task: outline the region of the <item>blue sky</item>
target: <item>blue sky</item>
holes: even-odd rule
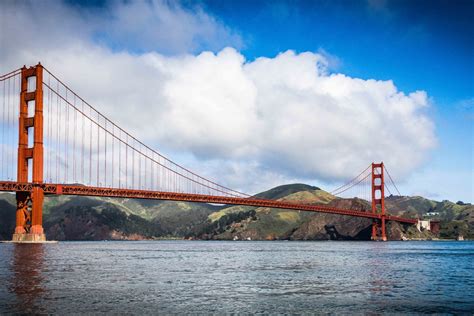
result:
[[[473,1],[283,1],[204,1],[204,7],[242,34],[244,43],[241,51],[250,59],[262,56],[273,56],[284,50],[291,49],[298,51],[317,51],[322,49],[340,59],[339,70],[349,75],[364,78],[393,79],[401,90],[427,89],[434,98],[449,102],[454,102],[472,97],[473,44],[474,32],[472,17],[474,6]],[[456,84],[447,84],[447,78],[456,78]]]
[[[203,1],[205,8],[240,32],[245,40],[241,50],[247,58],[252,59],[261,56],[273,56],[286,49],[293,49],[297,51],[323,51],[335,58],[333,69],[354,77],[393,80],[402,91],[426,90],[434,103],[431,114],[436,124],[439,143],[426,167],[466,176],[467,181],[459,178],[459,186],[466,185],[461,194],[468,200],[473,201],[474,164],[473,160],[474,134],[474,98],[474,2],[469,1],[236,1]],[[451,181],[451,185],[456,185],[456,181]]]
[[[57,72],[103,111],[138,135],[150,135],[143,127],[129,119],[127,108],[114,112],[117,93],[135,104],[154,103],[157,116],[164,115],[168,103],[181,113],[183,119],[197,125],[192,133],[184,126],[161,124],[174,133],[174,138],[163,131],[156,132],[156,138],[147,140],[180,162],[238,189],[253,192],[286,182],[305,182],[329,189],[336,186],[371,160],[382,159],[396,165],[391,167],[403,194],[417,194],[436,199],[473,201],[474,86],[473,1],[243,1],[70,1],[4,2],[4,22],[9,28],[23,19],[26,26],[15,30],[15,37],[2,32],[2,46],[6,48],[0,55],[6,68],[40,60],[54,65]],[[125,67],[136,80],[145,65],[152,66],[148,78],[156,78],[155,88],[171,87],[179,83],[180,89],[169,99],[169,91],[159,96],[139,96],[116,83],[109,85],[110,95],[104,96],[93,90],[93,86],[103,86],[103,82],[84,82],[70,66],[75,63],[82,65],[81,70],[89,73],[100,72],[96,66]],[[228,130],[216,130],[216,134],[229,134],[229,142],[205,133],[208,126],[231,126],[235,120],[229,113],[241,114],[242,129],[255,131],[254,137],[233,134]],[[181,95],[192,95],[196,88],[202,105],[211,115],[214,103],[229,100],[229,104],[201,123],[190,104],[196,98],[182,99]],[[378,137],[375,121],[390,118],[383,113],[383,108],[401,111],[401,118],[391,117],[379,134],[388,135],[386,140],[373,140],[380,151],[370,149],[373,138]],[[281,103],[274,108],[294,119],[280,122],[263,110],[273,106],[272,92],[279,88]],[[289,125],[303,125],[285,142],[286,134],[280,135],[282,141],[268,139],[268,131]],[[314,70],[322,65],[324,71],[316,75],[316,85],[312,80],[295,83],[291,69],[299,69],[301,77],[314,76]],[[320,124],[334,120],[336,128],[315,126],[315,136],[310,138],[312,121],[316,121],[321,112]],[[346,125],[357,125],[366,118],[369,126],[362,131],[338,130]],[[220,80],[204,82],[200,76],[208,72]],[[338,84],[354,87],[341,97]],[[307,111],[299,114],[291,110],[300,102]],[[319,91],[319,83],[331,81],[326,91]],[[204,131],[205,141],[190,137]],[[201,95],[209,90],[225,91],[221,94]],[[278,77],[269,90],[265,83]],[[261,179],[260,183],[249,184],[252,177]],[[227,74],[228,66],[234,66],[235,73]],[[299,154],[307,149],[312,158]],[[403,94],[402,99],[395,95],[393,89]],[[245,125],[253,119],[265,121]],[[359,108],[342,111],[348,105]],[[201,53],[213,51],[214,57]],[[327,110],[330,104],[335,105],[335,110]],[[256,118],[251,115],[255,110],[260,116]],[[311,86],[311,93],[301,88]],[[412,110],[406,113],[406,103]],[[222,176],[222,167],[228,176]],[[301,166],[300,173],[294,166]]]

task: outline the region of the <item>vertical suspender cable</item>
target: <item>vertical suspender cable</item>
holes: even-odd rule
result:
[[[84,184],[85,184],[84,170],[84,162],[85,156],[84,158],[85,136],[85,125],[84,120],[85,122],[84,111],[84,103],[82,100],[82,108],[81,123],[82,126],[81,131],[82,140],[81,143],[81,183]]]
[[[46,160],[42,161],[45,166],[46,172],[46,182],[51,182],[50,179],[50,168],[49,163],[51,159],[51,152],[50,147],[51,149],[50,140],[51,136],[50,135],[50,118],[51,120],[50,106],[51,92],[49,88],[47,90],[47,98],[46,111],[45,109],[44,113],[46,116],[46,136],[45,142],[46,142],[45,148],[45,152]],[[48,86],[50,86],[50,78],[48,75]]]
[[[7,127],[8,127],[7,131],[11,131],[12,129],[10,125],[10,105],[11,107],[10,100],[10,80],[8,80],[7,85]],[[6,142],[8,143],[7,150],[9,151],[7,154],[7,169],[6,167],[7,173],[7,180],[11,180],[10,177],[10,170],[9,172],[10,166],[10,156],[11,148],[9,148],[10,146],[11,141],[10,141],[12,137],[9,134],[9,141]]]
[[[92,180],[92,145],[93,137],[92,139],[93,130],[92,113],[92,109],[89,105],[89,118],[90,116],[89,125],[89,185],[92,185],[93,181]]]
[[[132,181],[131,185],[133,189],[135,182],[135,152],[136,151],[132,150]],[[131,147],[131,149],[135,148],[133,147]],[[133,140],[133,144],[134,146],[134,142]]]
[[[155,190],[154,183],[154,178],[155,174],[154,176],[155,162],[154,164],[151,160],[151,190]],[[155,156],[153,152],[152,151],[152,156],[153,160],[155,160]]]
[[[74,183],[77,183],[76,174],[76,149],[77,129],[77,112],[74,108],[73,110],[74,116],[73,121],[74,119],[74,127],[73,140],[72,138],[73,144],[73,152],[72,150],[73,158],[73,179]],[[74,106],[75,109],[76,107],[76,95],[74,94],[73,102]]]
[[[125,152],[125,186],[127,188],[129,188],[128,173],[128,135],[126,135]]]
[[[62,121],[61,114],[61,108],[59,95],[57,95],[57,114],[58,112],[57,119],[57,140],[56,161],[56,182],[60,183],[61,181],[60,177],[59,162],[59,157],[61,149],[60,129],[61,121]],[[57,92],[59,92],[59,81],[57,84]]]
[[[105,154],[104,165],[104,187],[107,187],[107,135],[107,119],[105,119],[105,123],[104,140],[105,147],[104,150]]]
[[[6,167],[5,164],[5,151],[7,150],[5,144],[5,139],[6,141],[5,134],[5,129],[6,119],[5,115],[6,103],[5,105],[6,99],[6,80],[4,80],[3,83],[3,88],[2,109],[2,116],[1,120],[2,126],[2,140],[1,144],[2,148],[1,159],[1,169],[2,179],[6,179],[5,174]]]
[[[100,149],[100,138],[99,121],[99,113],[97,113],[97,154],[96,152],[97,167],[96,171],[97,175],[96,174],[97,187],[99,187],[99,167]]]
[[[45,120],[47,123],[45,127],[46,131],[45,144],[45,149],[44,153],[45,159],[42,163],[46,166],[46,170],[45,174],[46,178],[46,182],[49,182],[49,157],[50,159],[49,150],[50,147],[49,142],[49,125],[50,127],[49,120],[50,119],[49,112],[49,106],[50,102],[49,101],[51,94],[50,90],[48,88],[47,93],[47,100],[45,108],[44,115],[46,116],[46,120]],[[48,79],[49,81],[49,76]]]
[[[119,187],[121,190],[122,186],[122,143],[123,142],[119,141]],[[119,137],[121,141],[122,139],[122,133],[119,129]]]
[[[141,159],[142,161],[141,152],[141,145],[140,147],[140,151],[138,153],[138,188],[141,189],[142,189],[141,182],[142,175],[141,172]]]
[[[2,148],[1,159],[1,168],[2,179],[6,179],[5,175],[4,173],[6,169],[4,163],[4,157],[6,149],[5,142],[5,123],[6,119],[5,116],[5,112],[6,88],[6,80],[4,80],[3,83],[3,93],[2,112],[2,116],[1,120],[2,126],[2,140],[1,144]]]
[[[70,108],[68,104],[67,88],[66,91],[66,101],[65,105],[66,109],[66,122],[65,126],[66,128],[65,147],[65,164],[66,162],[65,171],[66,171],[65,178],[65,182],[68,183],[69,177],[69,158],[68,154],[69,150],[69,122],[69,108]]]
[[[121,143],[123,142],[119,141],[119,146],[118,150],[119,154],[119,188],[121,188],[122,181],[121,180],[122,177],[121,164],[122,157],[121,146],[122,148]],[[122,139],[122,134],[120,130],[119,131],[119,137],[121,141]]]
[[[147,158],[145,155],[144,160],[144,165],[145,163],[144,170],[144,189],[148,189],[147,186],[147,176],[148,178],[147,169]],[[145,151],[146,153],[146,148]]]
[[[114,173],[115,155],[114,144],[115,132],[114,125],[112,125],[112,164],[111,169],[112,173],[111,180],[112,183],[111,186],[114,187]]]
[[[14,98],[12,97],[11,99],[12,105],[11,103],[12,112],[11,110],[12,116],[12,129],[11,127],[12,133],[15,129],[15,117]],[[14,153],[13,147],[14,149],[14,144],[12,141],[11,152],[11,158],[12,156],[11,163],[11,170],[12,176],[11,174],[11,179],[14,180],[14,156],[13,151]],[[15,88],[15,85],[16,81],[12,79],[13,83],[11,86],[12,90],[9,95],[13,96]]]

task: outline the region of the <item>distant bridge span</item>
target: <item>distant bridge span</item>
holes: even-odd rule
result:
[[[306,204],[266,199],[229,197],[198,194],[183,193],[127,189],[109,188],[93,187],[77,185],[49,184],[43,184],[42,187],[46,195],[96,196],[101,197],[165,200],[233,205],[238,205],[258,207],[266,207],[270,208],[295,210],[324,213],[367,218],[381,220],[382,214],[338,208],[319,204]],[[5,182],[0,182],[0,191],[7,191],[12,192],[21,191],[25,191],[29,192],[33,190],[33,184],[29,183]],[[416,224],[419,220],[387,215],[384,218],[388,221],[394,221],[407,224]]]

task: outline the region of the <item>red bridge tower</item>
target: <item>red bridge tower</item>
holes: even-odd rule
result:
[[[18,155],[17,182],[22,183],[33,182],[33,187],[32,191],[17,191],[16,196],[17,204],[15,232],[13,236],[13,241],[45,241],[45,236],[42,225],[42,213],[44,196],[43,185],[43,68],[40,63],[34,67],[27,68],[24,66],[21,70],[21,82],[19,126],[19,136]],[[28,80],[35,78],[35,89],[28,92]],[[29,135],[33,131],[33,143],[31,147],[28,145]],[[28,108],[34,105],[34,115],[30,118]],[[29,167],[32,166],[32,182],[29,178]]]
[[[377,238],[379,227],[381,231],[381,238],[383,241],[387,241],[386,232],[386,228],[385,224],[386,220],[385,208],[384,191],[385,184],[384,179],[384,165],[382,161],[380,164],[372,163],[372,210],[373,214],[378,214],[380,209],[381,220],[380,218],[380,227],[379,226],[378,220],[374,219],[372,226],[372,240],[377,240]]]

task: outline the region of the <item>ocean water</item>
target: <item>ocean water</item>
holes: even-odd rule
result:
[[[393,313],[441,313],[474,314],[474,242],[275,242],[159,241],[121,242],[61,242],[57,244],[33,245],[0,244],[0,313],[51,313],[58,314],[81,313],[186,314],[258,313],[273,314],[304,313],[366,314]]]

